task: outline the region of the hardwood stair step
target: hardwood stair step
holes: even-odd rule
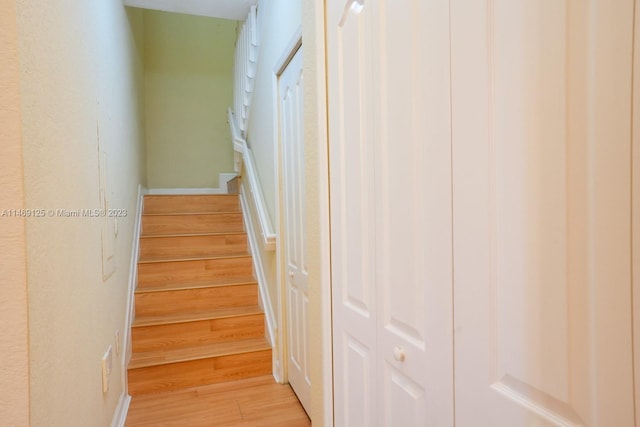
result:
[[[150,292],[135,292],[135,308],[136,316],[154,316],[175,315],[192,312],[201,312],[207,310],[258,305],[258,286],[254,283],[249,284],[236,284],[228,286],[212,286]]]
[[[129,368],[128,373],[129,394],[133,396],[177,390],[204,385],[208,385],[271,374],[272,370],[272,355],[271,348],[221,356],[200,358],[186,361],[136,368]]]
[[[142,327],[181,323],[185,323],[206,320],[222,319],[246,315],[263,314],[263,310],[256,304],[251,306],[235,307],[212,310],[206,310],[198,312],[181,313],[169,315],[151,316],[137,316],[133,323],[132,327],[137,328]]]
[[[218,212],[222,211],[233,212],[240,212],[240,205],[238,195],[145,195],[143,201],[143,211],[145,214],[152,213],[177,213],[184,212],[188,213],[199,212]]]
[[[184,256],[174,255],[168,255],[165,257],[161,257],[145,259],[140,259],[137,264],[154,264],[170,262],[182,262],[197,261],[220,260],[238,258],[246,258],[251,256],[246,251],[242,253],[236,253],[217,255]]]
[[[167,391],[254,377],[271,373],[272,353],[270,347],[264,338],[226,343],[164,351],[145,352],[134,355],[129,365],[128,373],[129,393],[135,395]]]
[[[136,320],[132,328],[132,349],[133,353],[172,349],[258,338],[265,338],[265,321],[264,314],[258,306],[253,306],[196,313],[184,313],[176,315],[162,316],[148,316]]]
[[[129,369],[136,369],[154,366],[198,360],[219,357],[266,350],[272,350],[269,344],[263,336],[262,338],[258,338],[222,343],[195,346],[176,349],[139,352],[133,354],[129,364]]]
[[[168,283],[199,283],[224,278],[253,276],[253,265],[251,256],[246,254],[221,257],[211,257],[193,258],[178,260],[168,260],[138,263],[138,286],[158,285]]]
[[[248,254],[247,234],[242,232],[235,232],[233,233],[182,234],[163,236],[145,236],[140,238],[140,261],[163,259],[176,257],[212,256],[242,254]]]
[[[201,288],[220,287],[252,284],[257,285],[256,279],[252,276],[246,276],[244,277],[225,277],[217,278],[200,282],[172,283],[165,283],[149,285],[139,285],[136,290],[136,294],[140,293],[157,292],[193,289]]]
[[[245,232],[242,213],[236,212],[219,212],[221,213],[169,214],[142,214],[141,237],[159,236],[183,234],[222,233]]]

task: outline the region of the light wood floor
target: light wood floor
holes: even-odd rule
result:
[[[143,395],[133,397],[127,418],[126,427],[161,427],[165,426],[198,427],[222,426],[227,427],[239,426],[248,427],[294,427],[311,426],[310,421],[289,385],[278,385],[270,375],[236,381],[222,383],[163,393]]]

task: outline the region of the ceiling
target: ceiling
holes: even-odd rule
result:
[[[125,5],[135,7],[179,13],[213,17],[226,19],[243,20],[247,17],[250,7],[256,4],[258,0],[123,0]]]

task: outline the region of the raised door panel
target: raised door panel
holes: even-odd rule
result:
[[[376,339],[375,248],[373,149],[372,145],[374,122],[371,90],[373,86],[371,63],[372,36],[371,31],[372,12],[371,3],[363,0],[335,0],[327,3],[327,38],[329,109],[331,222],[334,358],[334,410],[336,426],[377,426],[376,396],[377,384]]]
[[[375,199],[376,271],[379,376],[379,418],[385,426],[453,425],[453,372],[452,339],[451,182],[450,92],[449,55],[449,2],[445,0],[380,0],[372,3],[375,12],[373,53],[375,124]]]
[[[630,177],[630,121],[632,1],[586,3],[574,1],[492,0],[485,2],[454,0],[452,4],[452,76],[455,348],[456,424],[460,426],[632,426],[633,420],[631,329]]]

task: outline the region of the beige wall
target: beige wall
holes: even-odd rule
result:
[[[258,180],[263,193],[264,199],[272,224],[277,224],[276,208],[278,201],[278,188],[276,184],[276,161],[278,142],[274,135],[274,124],[278,117],[274,107],[277,93],[273,90],[274,68],[284,53],[301,25],[301,0],[260,0],[259,5],[259,16],[260,46],[255,86],[247,133],[247,142],[252,152]],[[253,228],[257,234],[259,256],[265,276],[267,296],[276,316],[280,310],[278,298],[278,283],[277,279],[278,263],[276,251],[266,251],[261,243],[260,229],[256,209],[247,180],[243,180],[242,186],[248,200],[248,213],[253,222]],[[284,333],[283,327],[278,325],[279,333]]]
[[[233,90],[233,70],[236,21],[154,11],[144,11],[146,120],[148,184],[150,188],[219,188],[218,173],[233,172],[233,151],[227,117],[227,108],[232,104]]]
[[[17,0],[22,110],[25,206],[31,209],[45,209],[45,218],[29,217],[26,222],[30,356],[30,397],[31,423],[35,426],[105,426],[110,424],[119,398],[124,391],[121,369],[115,354],[109,393],[102,393],[100,359],[109,344],[115,349],[115,331],[123,331],[124,324],[137,188],[144,175],[144,138],[140,104],[137,97],[142,80],[141,61],[136,48],[132,26],[141,25],[141,12],[126,12],[120,0],[105,0],[85,2],[34,0]],[[105,283],[102,276],[102,237],[103,219],[50,217],[50,209],[88,209],[100,207],[98,148],[108,155],[106,180],[110,207],[128,210],[128,217],[120,219],[115,239],[116,271]]]
[[[22,209],[24,205],[22,161],[22,142],[20,126],[21,122],[15,0],[0,0],[0,57],[2,61],[0,68],[0,141],[2,141],[2,154],[0,158],[0,253],[2,253],[2,267],[0,271],[0,287],[2,294],[0,305],[3,333],[0,342],[0,413],[1,423],[8,426],[29,426],[28,323],[25,240],[25,221],[23,217],[7,216],[5,210]]]
[[[260,34],[261,40],[255,85],[249,121],[247,136],[247,141],[254,154],[255,164],[269,214],[274,225],[276,221],[277,189],[276,184],[276,164],[277,142],[274,136],[274,124],[277,119],[277,113],[274,109],[274,100],[277,95],[274,90],[273,84],[274,68],[292,39],[301,25],[301,0],[261,0],[259,4]]]

